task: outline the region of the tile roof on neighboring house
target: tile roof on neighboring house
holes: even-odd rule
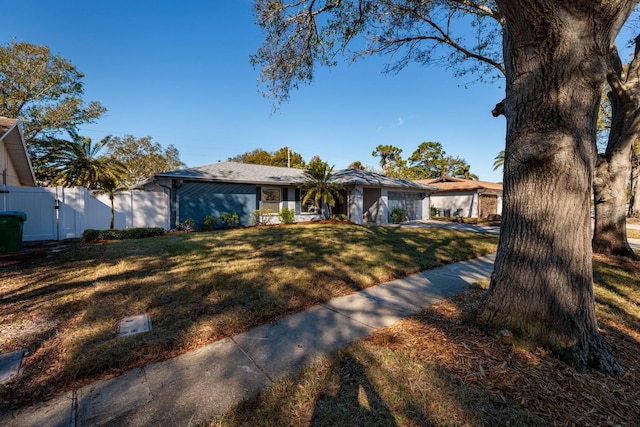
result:
[[[36,186],[36,182],[34,173],[22,135],[18,126],[18,120],[0,116],[0,142],[5,143],[6,151],[18,174],[18,178],[23,185],[32,186]]]
[[[450,177],[439,177],[441,178],[436,178],[424,180],[420,180],[414,181],[429,185],[434,185],[439,187],[439,192],[473,190],[489,190],[502,192],[503,187],[501,183],[497,183]]]

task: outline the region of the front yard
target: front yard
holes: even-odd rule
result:
[[[86,382],[151,362],[165,359],[330,299],[421,270],[490,253],[496,250],[497,236],[440,229],[412,229],[358,226],[347,224],[307,224],[303,225],[246,228],[213,232],[176,234],[147,239],[87,244],[75,243],[69,250],[26,265],[0,267],[0,354],[24,348],[29,350],[23,375],[0,387],[0,412],[25,405]],[[153,326],[151,332],[125,337],[116,337],[116,325],[124,316],[150,314]]]

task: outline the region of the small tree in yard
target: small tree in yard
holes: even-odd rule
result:
[[[315,157],[309,164],[304,173],[307,180],[302,186],[306,191],[301,203],[306,204],[309,200],[313,200],[315,204],[324,212],[323,208],[324,204],[328,206],[328,216],[325,214],[326,217],[331,217],[331,208],[335,206],[337,200],[341,202],[343,198],[340,192],[342,186],[338,184],[330,182],[333,170],[333,167],[329,167],[327,163]]]
[[[100,177],[97,190],[94,191],[94,193],[99,194],[107,194],[109,198],[110,202],[111,213],[110,222],[110,229],[113,230],[115,225],[115,212],[114,201],[116,193],[127,190],[127,189],[123,184],[122,177],[111,173],[107,173]]]

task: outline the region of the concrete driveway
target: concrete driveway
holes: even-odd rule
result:
[[[410,228],[424,228],[428,227],[441,228],[456,229],[454,230],[469,231],[482,232],[495,234],[499,234],[500,230],[500,227],[496,226],[469,224],[454,222],[447,222],[431,220],[415,220],[401,223],[400,226]]]
[[[495,234],[500,234],[500,227],[483,225],[468,224],[453,222],[447,222],[431,220],[415,220],[401,223],[400,226],[410,228],[418,228],[431,227],[444,228],[467,231],[483,232]],[[633,250],[640,250],[640,239],[627,239]],[[640,225],[636,224],[627,224],[627,229],[633,229],[640,230]]]

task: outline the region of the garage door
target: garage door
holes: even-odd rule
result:
[[[389,211],[397,207],[401,208],[406,210],[409,220],[422,219],[422,197],[420,193],[398,192],[388,192],[389,207]]]

